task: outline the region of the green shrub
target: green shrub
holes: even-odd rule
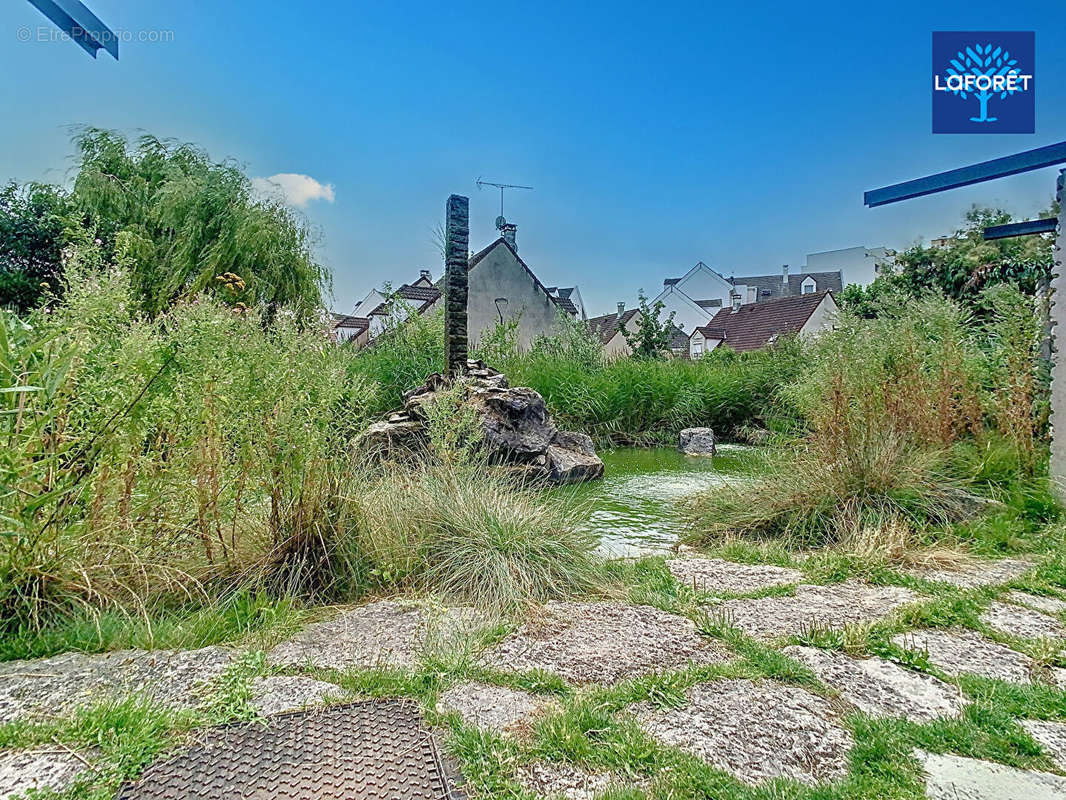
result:
[[[651,360],[620,359],[595,365],[535,352],[513,361],[507,372],[512,385],[530,386],[542,394],[561,427],[583,431],[603,441],[618,444],[644,444],[673,442],[680,428],[707,425],[726,438],[746,425],[769,426],[778,412],[777,391],[801,366],[801,344],[787,341],[776,348],[722,358]]]
[[[547,502],[541,493],[519,487],[498,472],[479,465],[458,465],[432,462],[413,469],[392,468],[372,482],[362,502],[364,513],[359,549],[367,555],[378,579],[384,586],[433,592],[449,600],[506,610],[525,600],[547,600],[594,587],[599,573],[595,537],[579,528],[579,512],[569,504]]]
[[[985,506],[976,493],[1002,500],[1033,482],[1037,468],[1035,355],[1036,331],[1011,290],[1000,287],[996,303],[1006,311],[989,323],[976,323],[953,302],[934,298],[885,309],[875,320],[842,314],[836,328],[808,346],[806,367],[780,393],[805,426],[805,434],[771,460],[760,481],[710,492],[692,502],[693,540],[707,540],[732,535],[775,535],[803,545],[845,542],[867,552],[879,544],[898,550],[917,529],[953,523],[977,515]]]
[[[4,439],[0,504],[0,611],[5,625],[37,625],[77,604],[130,609],[231,592],[233,581],[269,579],[288,589],[330,589],[329,565],[352,526],[350,502],[338,491],[358,469],[350,446],[374,403],[374,386],[348,369],[351,352],[333,345],[322,331],[303,329],[294,318],[279,312],[268,328],[254,312],[238,313],[207,297],[178,305],[150,320],[139,315],[126,274],[114,270],[82,276],[74,269],[64,301],[23,321],[7,314],[0,321],[0,434]]]

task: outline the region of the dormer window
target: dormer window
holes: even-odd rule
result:
[[[816,282],[812,278],[808,277],[802,282],[802,294],[807,294],[816,292],[817,287]]]

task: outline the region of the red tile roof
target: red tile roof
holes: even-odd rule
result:
[[[818,306],[827,296],[831,296],[830,291],[782,298],[755,303],[744,304],[736,312],[731,308],[723,308],[704,326],[694,329],[707,338],[724,339],[724,344],[739,352],[755,350],[765,346],[777,337],[799,332]]]

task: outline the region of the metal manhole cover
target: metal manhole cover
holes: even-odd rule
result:
[[[175,755],[150,765],[138,781],[122,786],[117,800],[393,800],[421,798],[440,800],[456,800],[461,797],[448,776],[456,772],[442,761],[433,736],[425,725],[417,705],[409,701],[367,701],[323,709],[279,715],[262,722],[242,723],[208,729],[203,739]]]

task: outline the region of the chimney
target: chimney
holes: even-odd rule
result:
[[[617,319],[621,319],[623,317],[625,310],[625,302],[617,302]]]
[[[507,243],[517,252],[516,235],[517,226],[512,223],[506,223],[500,228],[502,236]]]
[[[783,289],[787,292],[789,280],[789,264],[784,264],[782,268],[782,279]]]
[[[431,274],[430,270],[420,270],[420,277],[426,279],[427,281],[431,281]]]
[[[735,313],[739,311],[743,302],[741,296],[738,292],[734,291],[730,293],[731,302],[732,306],[731,313]]]

